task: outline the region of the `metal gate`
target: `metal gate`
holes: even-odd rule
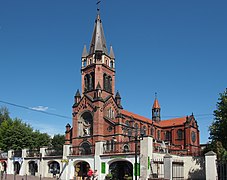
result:
[[[173,180],[174,180],[184,179],[184,165],[183,161],[176,160],[172,162],[172,174]]]
[[[218,160],[217,163],[217,168],[218,176],[218,180],[226,180],[227,178],[227,160]]]

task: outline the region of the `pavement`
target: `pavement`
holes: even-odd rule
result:
[[[4,176],[3,179],[0,180],[57,180],[57,178],[44,178],[35,176],[31,176],[27,175],[28,176],[23,176],[17,175],[7,174],[6,178],[4,174]]]

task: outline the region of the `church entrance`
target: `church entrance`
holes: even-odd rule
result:
[[[14,164],[14,172],[15,174],[19,174],[21,165],[20,164],[18,161],[15,161]]]
[[[85,180],[87,176],[88,171],[90,167],[90,166],[87,162],[83,161],[79,162],[74,164],[75,171],[74,176],[76,180]]]
[[[29,164],[29,169],[30,175],[36,176],[35,175],[35,173],[38,172],[38,166],[36,162],[34,161],[30,161]]]
[[[130,177],[133,177],[133,166],[130,162],[126,161],[118,161],[111,163],[109,169],[109,173],[112,174],[113,180],[124,180]]]

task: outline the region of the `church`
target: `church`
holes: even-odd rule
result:
[[[73,118],[72,125],[66,124],[65,144],[70,146],[70,154],[74,160],[74,164],[75,169],[74,176],[80,178],[86,176],[88,168],[97,169],[99,174],[111,174],[118,179],[123,179],[127,177],[139,176],[138,170],[141,174],[141,160],[140,155],[144,149],[150,150],[149,154],[156,153],[165,154],[165,153],[182,156],[197,156],[200,152],[199,131],[197,122],[193,114],[188,116],[178,118],[163,120],[161,118],[161,108],[156,95],[152,109],[152,118],[147,118],[129,111],[124,108],[121,102],[121,98],[120,93],[115,91],[115,63],[117,63],[112,45],[108,50],[106,43],[102,21],[98,9],[90,45],[88,49],[84,46],[81,58],[81,91],[77,90],[74,97],[74,103],[72,107],[72,114]],[[147,142],[146,147],[142,149],[142,141],[147,137],[151,137],[151,143]],[[148,156],[148,162],[153,158]],[[150,143],[152,147],[148,147]]]

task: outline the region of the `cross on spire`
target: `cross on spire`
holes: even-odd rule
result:
[[[100,7],[101,0],[97,0],[96,6],[97,4],[97,11],[99,15]]]

